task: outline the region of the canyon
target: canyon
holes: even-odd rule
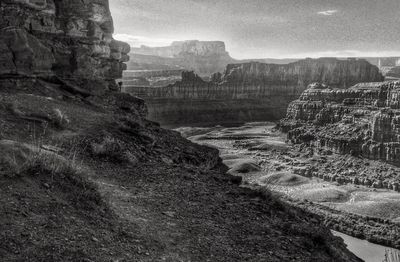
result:
[[[353,59],[341,60],[333,58],[323,58],[319,59],[307,59],[287,64],[268,64],[256,62],[251,62],[228,65],[223,73],[212,74],[209,81],[204,80],[192,72],[183,72],[182,80],[168,86],[151,88],[145,87],[124,85],[125,91],[146,100],[149,112],[148,118],[167,126],[173,126],[178,124],[187,125],[204,125],[241,123],[251,121],[274,121],[284,118],[288,104],[294,100],[313,82],[320,82],[338,88],[345,88],[361,82],[378,82],[383,81],[383,77],[380,73],[378,68],[361,59]]]
[[[252,122],[240,126],[230,127],[215,126],[211,127],[182,127],[177,129],[185,136],[199,144],[212,146],[219,149],[223,162],[230,168],[228,173],[242,177],[242,186],[253,188],[266,188],[279,195],[281,199],[291,206],[300,208],[321,217],[325,225],[332,229],[360,239],[365,239],[373,243],[384,245],[379,247],[381,254],[373,259],[368,255],[369,251],[365,247],[358,249],[358,253],[365,261],[374,262],[383,260],[387,247],[400,248],[400,242],[398,236],[400,232],[399,223],[400,219],[399,204],[400,194],[391,188],[376,187],[372,184],[352,183],[350,178],[358,174],[361,182],[361,176],[383,176],[387,170],[398,175],[400,168],[378,160],[372,160],[344,154],[333,152],[328,148],[314,147],[304,144],[287,143],[287,136],[276,128],[276,124],[269,122]]]
[[[229,174],[216,149],[192,143],[175,131],[163,129],[155,122],[147,120],[147,108],[143,100],[121,92],[116,81],[121,78],[130,50],[129,44],[113,40],[113,22],[107,0],[71,0],[67,1],[39,0],[2,0],[0,5],[0,129],[0,257],[5,261],[245,261],[361,261],[347,250],[343,240],[332,235],[317,216],[286,204],[268,190],[256,190],[237,186],[242,182],[239,177]],[[364,64],[368,76],[380,77],[374,68],[363,62],[346,62],[351,70],[365,76],[358,64]],[[233,78],[246,79],[246,71],[232,66],[230,75],[215,77],[214,81]],[[359,78],[348,77],[344,80],[328,77],[339,86],[351,84]],[[190,72],[183,76],[194,84],[203,81]],[[239,87],[235,97],[242,94]],[[212,96],[219,97],[217,91]]]

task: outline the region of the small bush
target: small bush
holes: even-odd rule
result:
[[[114,158],[115,159],[121,158],[121,157],[124,153],[124,151],[119,141],[109,136],[107,136],[99,143],[92,143],[92,153],[97,156]]]
[[[136,156],[131,152],[125,149],[125,147],[122,142],[116,139],[109,136],[107,136],[99,143],[91,143],[91,150],[93,155],[119,162],[124,162],[132,164],[137,164],[138,160]]]
[[[52,121],[55,126],[61,129],[65,129],[69,125],[70,121],[67,115],[63,113],[60,109],[54,109],[51,116]]]

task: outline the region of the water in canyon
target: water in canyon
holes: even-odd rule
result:
[[[224,127],[220,126],[210,127],[189,127],[176,129],[186,137],[197,143],[208,145],[219,149],[221,157],[226,165],[230,168],[229,173],[243,178],[243,186],[260,186],[265,187],[282,196],[320,204],[336,210],[363,215],[400,221],[400,193],[384,189],[376,189],[350,184],[341,184],[329,182],[319,178],[299,175],[311,165],[326,165],[330,163],[340,163],[345,156],[337,155],[331,152],[327,154],[319,154],[318,152],[302,151],[286,143],[286,135],[276,130],[274,123],[250,123],[237,127]],[[375,244],[339,233],[334,233],[343,238],[349,249],[365,261],[371,262],[382,261],[387,247]],[[380,165],[379,162],[370,161],[371,169],[376,165]]]
[[[365,240],[361,240],[347,235],[339,232],[333,231],[333,234],[342,238],[346,244],[349,250],[351,250],[353,253],[366,262],[382,262],[386,254],[390,254],[386,251],[395,252],[395,250],[379,245],[371,243]]]

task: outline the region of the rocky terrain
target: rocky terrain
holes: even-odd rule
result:
[[[395,174],[400,174],[400,168],[380,162],[362,159],[347,155],[341,155],[324,148],[316,148],[308,147],[302,144],[289,144],[285,142],[287,136],[277,130],[275,123],[247,123],[241,126],[227,128],[219,126],[208,128],[178,128],[181,133],[197,143],[212,146],[219,149],[224,163],[230,168],[228,172],[233,175],[242,177],[243,183],[251,188],[266,188],[280,195],[286,203],[322,217],[325,225],[333,230],[375,243],[400,249],[400,241],[398,236],[400,232],[400,195],[391,189],[374,187],[370,184],[351,184],[351,175],[362,173],[364,177],[381,175],[388,171]],[[376,259],[383,259],[385,247],[381,247],[382,255]]]
[[[2,0],[0,6],[0,151],[0,258],[4,261],[361,261],[346,249],[342,240],[333,236],[320,222],[319,217],[287,206],[266,190],[257,191],[239,187],[240,178],[227,174],[216,149],[191,143],[176,132],[162,129],[155,123],[145,119],[147,110],[143,100],[117,91],[115,80],[121,77],[130,46],[112,39],[113,25],[107,0],[72,0],[68,1],[34,0]]]
[[[326,181],[348,187],[352,185],[371,188],[375,195],[367,198],[363,193],[355,195],[351,200],[362,199],[368,203],[353,207],[342,206],[345,213],[335,212],[330,208],[309,208],[309,204],[305,205],[308,210],[312,210],[326,217],[326,225],[335,229],[357,237],[365,237],[371,241],[399,248],[397,233],[399,229],[399,220],[396,214],[398,207],[394,207],[398,201],[398,196],[384,191],[387,190],[400,191],[399,186],[400,180],[398,163],[398,148],[396,120],[397,103],[396,93],[399,86],[398,82],[360,84],[345,90],[335,90],[319,84],[311,85],[298,100],[293,102],[289,107],[287,117],[280,122],[280,128],[288,132],[289,141],[308,153],[309,158],[313,160],[298,169],[294,170],[296,174],[307,177],[317,177]],[[367,226],[358,227],[354,226],[360,218],[349,213],[355,213],[367,215]],[[321,160],[315,161],[317,155],[322,155]]]
[[[195,74],[190,72],[184,73],[181,80],[175,84],[160,88],[146,88],[126,86],[126,91],[142,98],[146,101],[149,109],[149,118],[159,122],[163,125],[187,124],[194,125],[203,125],[223,123],[228,124],[253,121],[279,120],[285,116],[287,107],[291,101],[296,100],[311,82],[321,82],[337,88],[349,87],[357,83],[367,81],[382,81],[383,77],[379,72],[378,68],[363,60],[339,60],[332,58],[325,58],[321,59],[308,59],[283,65],[252,62],[240,64],[231,64],[227,66],[223,74],[214,74],[209,81],[205,81]]]
[[[181,41],[173,42],[170,46],[162,47],[152,47],[142,46],[139,48],[132,48],[130,56],[132,61],[128,63],[128,69],[133,70],[145,70],[180,69],[197,71],[195,72],[202,76],[208,76],[214,73],[221,72],[223,71],[227,64],[234,62],[235,60],[230,57],[228,52],[226,51],[224,42],[218,41],[207,41],[190,40],[186,41]]]

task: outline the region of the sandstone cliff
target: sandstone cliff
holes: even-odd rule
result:
[[[202,76],[208,76],[214,73],[223,71],[227,64],[234,62],[234,59],[231,58],[225,48],[224,42],[218,41],[206,41],[191,40],[185,41],[173,42],[170,46],[162,47],[152,47],[142,46],[139,48],[132,48],[131,55],[131,61],[128,65],[128,69],[137,70],[145,70],[151,69],[155,70],[172,69],[177,69],[192,70]]]
[[[294,143],[302,143],[320,148],[325,148],[341,154],[351,154],[355,156],[360,156],[375,160],[380,160],[400,166],[400,139],[399,126],[400,120],[399,116],[400,104],[400,82],[383,82],[381,83],[361,83],[347,89],[335,89],[325,85],[317,84],[310,85],[303,93],[298,100],[292,102],[288,108],[286,118],[279,123],[281,129],[288,132],[288,139]],[[364,174],[340,175],[333,173],[329,175],[340,181],[350,180],[354,182],[379,188],[387,188],[395,190],[400,190],[398,183],[398,174],[388,171],[373,176]]]
[[[108,0],[90,1],[83,2],[79,0],[62,1],[44,0],[5,0],[0,2],[0,78],[15,79],[19,82],[28,82],[34,79],[40,79],[64,85],[70,89],[89,94],[100,94],[107,90],[116,88],[114,79],[121,77],[123,71],[127,66],[121,62],[128,62],[129,45],[112,39],[113,27],[112,18],[108,6]]]
[[[189,40],[187,41],[177,41],[173,42],[170,46],[162,47],[152,47],[142,46],[139,48],[132,48],[132,52],[137,54],[158,56],[165,57],[178,57],[187,54],[191,54],[199,56],[222,55],[229,55],[226,51],[224,42],[220,41],[207,41]]]
[[[311,82],[320,82],[339,88],[345,88],[360,82],[369,81],[382,81],[383,77],[376,66],[373,66],[364,60],[339,60],[332,58],[325,58],[321,59],[308,59],[283,65],[252,62],[240,64],[229,64],[223,74],[216,74],[212,76],[210,81],[205,81],[191,72],[182,74],[182,80],[163,88],[126,87],[127,92],[137,95],[146,100],[149,108],[149,118],[160,122],[165,125],[176,124],[208,124],[231,123],[251,121],[273,121],[284,117],[288,104],[299,96]]]

